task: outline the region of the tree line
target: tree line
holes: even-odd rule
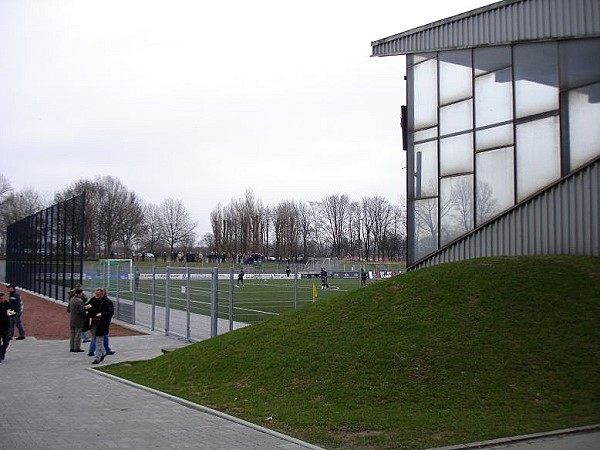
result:
[[[317,201],[296,201],[284,200],[274,206],[264,206],[260,200],[255,199],[252,190],[247,190],[243,198],[233,200],[226,206],[218,205],[211,213],[212,233],[206,234],[203,239],[205,246],[230,255],[260,254],[283,259],[305,259],[309,257],[324,257],[353,258],[363,260],[405,260],[406,248],[406,213],[403,205],[393,205],[381,196],[367,196],[359,201],[353,201],[345,194],[330,194]]]
[[[84,253],[89,258],[129,257],[140,252],[148,252],[173,258],[177,254],[223,254],[232,258],[259,255],[283,260],[292,259],[297,261],[311,257],[347,257],[365,260],[404,260],[406,247],[406,214],[402,205],[391,205],[383,196],[365,197],[359,201],[352,201],[347,195],[335,194],[326,196],[317,201],[297,201],[285,200],[274,206],[264,206],[249,189],[242,198],[233,200],[226,206],[217,205],[210,214],[211,231],[199,237],[196,231],[197,225],[180,199],[166,199],[160,204],[147,204],[134,192],[127,189],[118,179],[108,176],[99,176],[94,179],[82,179],[55,193],[52,200],[43,199],[41,195],[30,188],[19,191],[13,189],[9,180],[0,173],[0,253],[4,253],[8,225],[57,203],[86,192],[84,231]]]

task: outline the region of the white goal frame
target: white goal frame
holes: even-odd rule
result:
[[[134,276],[133,271],[133,259],[111,259],[100,259],[99,261],[98,274],[103,283],[103,287],[110,291],[132,292]]]

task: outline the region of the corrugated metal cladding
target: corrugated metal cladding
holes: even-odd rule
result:
[[[372,42],[372,56],[387,56],[490,45],[498,45],[525,41],[600,36],[600,0],[505,0],[462,14],[376,41]]]
[[[541,255],[562,254],[600,256],[600,158],[594,162],[495,220],[411,267],[410,270],[444,263],[489,256]]]

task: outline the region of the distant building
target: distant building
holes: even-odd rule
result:
[[[372,56],[406,55],[407,106],[403,108],[402,124],[407,154],[408,241],[408,264],[411,268],[483,256],[550,254],[600,255],[600,0],[506,0],[373,42]]]

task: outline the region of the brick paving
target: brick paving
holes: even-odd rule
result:
[[[0,375],[3,381],[0,396],[3,412],[0,422],[0,449],[5,450],[129,449],[188,449],[219,450],[255,449],[294,450],[318,447],[223,414],[131,383],[123,382],[92,369],[92,358],[85,353],[70,353],[68,340],[53,336],[48,326],[33,324],[32,319],[34,315],[40,319],[52,317],[58,334],[63,333],[62,322],[67,316],[63,305],[44,299],[32,299],[33,295],[24,293],[25,306],[24,321],[29,330],[27,338],[21,341],[11,340],[5,361],[0,364]],[[121,332],[130,336],[111,336],[111,347],[117,354],[107,356],[103,364],[148,359],[162,355],[162,348],[175,348],[188,345],[187,341],[157,333],[142,334],[139,330]],[[41,311],[46,303],[59,310]]]

